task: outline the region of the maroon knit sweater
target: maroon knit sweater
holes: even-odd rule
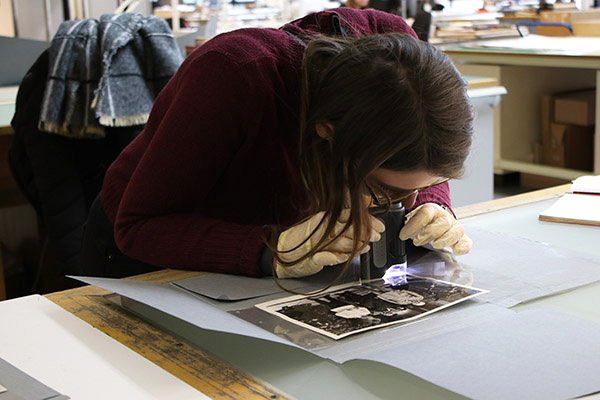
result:
[[[260,276],[259,260],[264,247],[265,225],[276,224],[289,227],[300,219],[299,208],[305,196],[298,168],[297,151],[300,68],[304,47],[294,36],[305,39],[311,33],[333,34],[341,30],[354,36],[390,32],[413,32],[400,17],[376,11],[341,8],[310,15],[285,26],[286,31],[274,29],[242,29],[218,36],[192,53],[157,98],[145,129],[122,153],[111,166],[104,180],[101,201],[109,220],[115,224],[115,241],[124,254],[156,266]],[[444,184],[419,193],[417,205],[430,201],[450,207],[448,185]]]

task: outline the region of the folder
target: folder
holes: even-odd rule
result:
[[[584,176],[576,179],[572,184],[572,192],[564,195],[549,208],[538,215],[540,221],[565,223],[600,226],[600,175],[598,176]]]

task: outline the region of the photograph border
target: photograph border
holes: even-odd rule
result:
[[[401,320],[384,323],[374,326],[367,327],[359,329],[339,335],[337,335],[287,316],[277,311],[271,310],[274,306],[286,303],[288,303],[310,298],[316,296],[295,295],[287,297],[256,304],[255,307],[269,314],[285,320],[294,324],[318,333],[333,339],[338,340],[356,334],[389,326],[404,324],[413,322],[444,309],[490,292],[489,290],[481,289],[470,286],[463,285],[428,277],[424,277],[411,274],[406,274],[406,276],[421,279],[442,283],[456,287],[460,287],[472,290],[479,291],[478,292],[455,301],[425,312],[418,315]],[[365,283],[379,281],[382,279],[375,279],[370,281],[356,282],[341,285],[330,288],[317,296],[320,296],[357,286],[361,286]]]

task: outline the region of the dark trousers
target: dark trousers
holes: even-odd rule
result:
[[[130,258],[123,254],[118,248],[115,243],[114,236],[114,227],[107,217],[100,203],[100,196],[98,196],[93,203],[90,209],[85,229],[82,252],[83,256],[83,268],[82,275],[86,276],[120,278],[155,271],[161,268]]]

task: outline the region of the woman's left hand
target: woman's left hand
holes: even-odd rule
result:
[[[421,246],[431,242],[432,247],[436,249],[450,248],[455,255],[462,255],[466,254],[471,250],[472,244],[472,240],[464,233],[464,229],[461,223],[457,221],[449,211],[437,204],[431,203],[424,203],[407,215],[407,222],[400,232],[400,240],[406,240],[412,237],[414,245]]]

